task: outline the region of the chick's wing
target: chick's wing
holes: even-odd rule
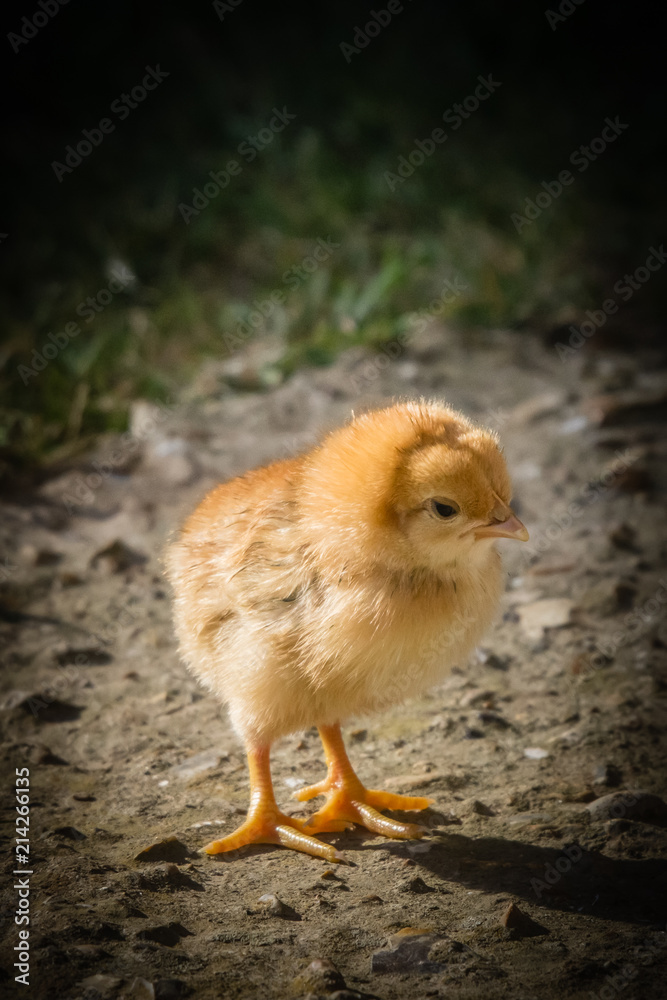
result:
[[[201,626],[227,615],[243,611],[272,611],[277,615],[287,609],[307,577],[289,474],[297,463],[291,460],[260,469],[219,487],[208,495],[186,523],[180,538],[171,548],[167,557],[168,574],[175,589],[177,602],[195,609]]]

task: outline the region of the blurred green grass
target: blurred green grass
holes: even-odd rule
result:
[[[2,450],[23,461],[54,460],[85,444],[100,431],[124,428],[131,400],[140,397],[166,401],[191,382],[204,359],[229,357],[229,337],[273,291],[285,296],[251,335],[273,334],[283,344],[281,358],[272,364],[271,380],[307,364],[325,364],[350,345],[363,344],[377,350],[408,329],[412,318],[440,297],[447,279],[465,287],[439,313],[438,319],[470,328],[507,326],[549,329],[574,320],[580,309],[596,302],[603,282],[588,253],[587,232],[597,223],[576,184],[519,235],[509,219],[538,188],[533,178],[517,171],[500,139],[489,153],[489,133],[470,124],[464,141],[449,142],[392,193],[384,177],[412,147],[411,133],[397,130],[391,141],[325,143],[321,133],[310,127],[286,129],[186,226],[178,209],[234,156],[238,138],[258,124],[239,120],[226,148],[200,150],[193,156],[186,175],[165,170],[157,182],[154,175],[130,178],[113,201],[112,223],[97,227],[81,214],[68,217],[67,226],[85,233],[96,254],[75,253],[69,267],[73,280],[40,284],[32,311],[5,309],[8,331],[0,359],[0,387],[2,391]],[[79,304],[107,286],[113,260],[123,262],[137,277],[88,323],[77,316]],[[32,353],[70,321],[78,321],[83,331],[34,376],[19,375],[19,365],[30,365]],[[312,273],[286,280],[313,253],[319,239],[340,244]]]

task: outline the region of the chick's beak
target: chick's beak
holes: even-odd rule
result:
[[[503,521],[495,521],[487,525],[480,527],[475,530],[475,538],[481,538],[491,537],[508,538],[523,541],[529,541],[529,533],[523,524],[512,511],[509,517]]]

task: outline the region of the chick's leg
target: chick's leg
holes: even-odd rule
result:
[[[277,805],[273,790],[270,770],[269,749],[269,745],[258,747],[250,747],[247,753],[250,779],[250,805],[246,820],[234,832],[223,838],[210,843],[202,849],[210,855],[234,850],[247,845],[257,843],[280,844],[316,856],[322,857],[332,862],[343,860],[343,855],[332,847],[303,831],[304,822],[281,812]]]
[[[295,792],[295,797],[303,802],[323,793],[327,796],[327,801],[310,819],[304,829],[314,833],[338,831],[359,824],[374,832],[388,837],[401,839],[420,838],[425,831],[418,825],[397,822],[381,815],[379,809],[418,810],[426,808],[433,800],[427,798],[401,795],[365,788],[354,771],[346,753],[339,724],[318,727],[324,748],[328,771],[327,776],[323,781]]]

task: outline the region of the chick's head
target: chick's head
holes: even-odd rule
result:
[[[462,557],[483,559],[497,536],[527,540],[527,531],[510,509],[511,483],[495,434],[475,426],[466,417],[438,403],[405,403],[363,415],[329,436],[311,458],[304,480],[303,507],[319,540],[319,550],[335,563],[356,558],[361,563],[382,563],[394,569],[407,571],[428,568],[437,573],[452,566]]]
[[[407,451],[398,467],[392,499],[398,528],[416,565],[425,565],[437,571],[465,559],[483,558],[496,537],[506,537],[527,540],[527,532],[510,507],[512,489],[506,465],[495,436],[490,432],[475,428],[459,420],[451,425],[441,439],[422,443]]]

